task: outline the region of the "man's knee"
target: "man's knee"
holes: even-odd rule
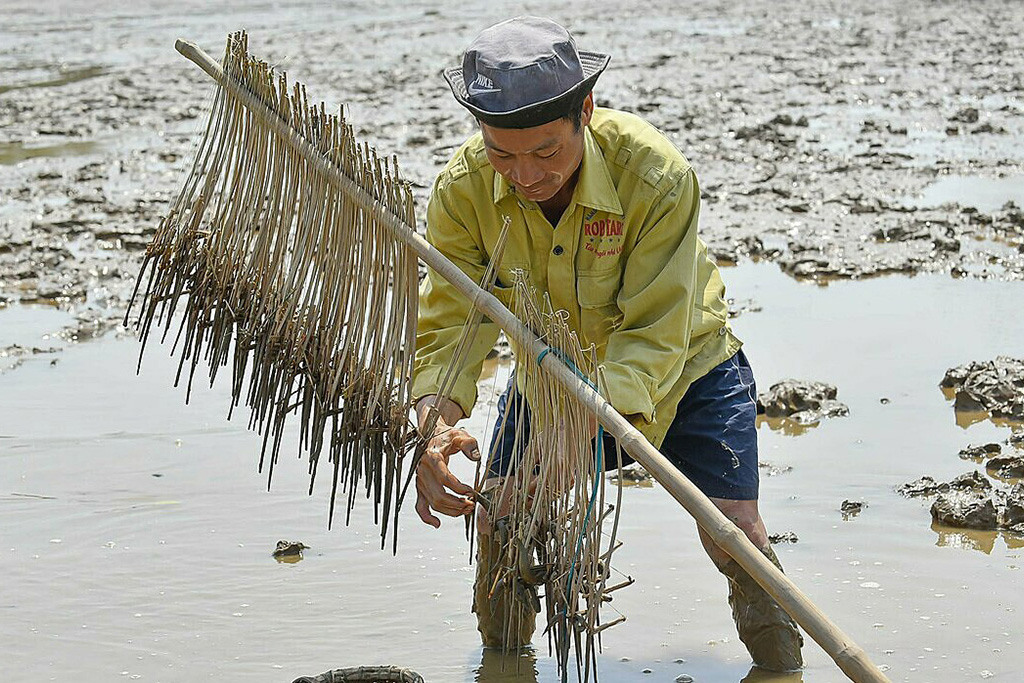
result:
[[[760,516],[756,500],[735,500],[715,498],[710,499],[726,517],[736,525],[758,549],[764,550],[769,547],[769,543],[765,526]],[[731,558],[705,531],[701,530],[700,537],[706,551],[716,565],[720,567]]]

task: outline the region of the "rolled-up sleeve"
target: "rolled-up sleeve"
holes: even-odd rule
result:
[[[675,184],[653,203],[624,268],[622,284],[616,302],[623,315],[620,326],[609,336],[603,366],[603,388],[610,403],[623,415],[640,415],[647,423],[655,420],[655,407],[670,391],[682,375],[691,338],[699,251],[698,228],[700,194],[695,174],[689,168]]]
[[[420,288],[415,358],[412,389],[413,399],[439,392],[471,308],[469,300],[443,277],[429,267]],[[477,240],[466,226],[466,222],[453,211],[453,203],[443,173],[434,184],[427,210],[427,240],[474,281],[479,283],[486,268],[487,258]],[[496,341],[500,329],[486,318],[478,330],[461,369],[457,373],[449,398],[459,404],[466,416],[470,415],[477,398],[476,385],[484,360]]]

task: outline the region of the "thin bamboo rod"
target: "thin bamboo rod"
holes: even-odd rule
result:
[[[596,391],[590,387],[551,352],[542,357],[541,366],[577,397],[631,456],[645,468],[722,548],[739,563],[832,658],[843,672],[856,683],[887,683],[889,679],[872,663],[865,652],[821,611],[788,577],[775,567],[718,508]],[[484,290],[415,231],[408,217],[398,217],[388,211],[370,194],[344,175],[338,167],[326,159],[294,131],[283,119],[225,74],[218,63],[192,42],[177,40],[174,47],[184,56],[193,62],[263,119],[288,144],[332,184],[345,193],[366,212],[416,252],[422,260],[457,288],[475,308],[483,311],[523,349],[537,359],[547,347],[495,297]]]

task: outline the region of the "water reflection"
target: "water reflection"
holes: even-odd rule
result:
[[[820,421],[808,423],[804,423],[793,420],[789,418],[770,418],[758,414],[756,424],[758,429],[765,424],[773,431],[780,432],[788,436],[799,436],[818,426]]]
[[[802,672],[782,673],[769,672],[754,665],[748,673],[739,683],[802,683],[803,679]]]
[[[957,426],[965,430],[974,425],[989,419],[990,415],[987,411],[971,411],[955,410],[955,418]]]
[[[509,652],[488,648],[482,650],[481,664],[476,671],[476,676],[474,680],[478,683],[537,683],[538,675],[536,664],[536,652],[531,648]]]
[[[933,521],[931,527],[937,534],[936,546],[979,551],[990,555],[995,548],[996,540],[1001,537],[1009,550],[1024,548],[1024,535],[1002,530],[990,531],[956,528],[939,524]]]

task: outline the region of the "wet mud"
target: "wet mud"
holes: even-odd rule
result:
[[[999,418],[1024,424],[1024,360],[1001,356],[991,361],[973,362],[958,366],[947,371],[939,386],[953,394],[953,406],[956,411],[966,413],[986,413],[994,418]]]
[[[787,379],[774,384],[765,392],[759,394],[756,401],[757,413],[774,422],[769,424],[777,424],[784,419],[796,425],[807,426],[815,425],[825,418],[844,417],[849,415],[849,407],[837,400],[838,390],[836,386],[821,382]]]
[[[891,273],[946,272],[958,277],[1024,279],[1024,135],[1024,111],[1019,103],[1024,57],[1012,49],[1024,10],[1013,4],[960,7],[922,2],[909,4],[897,16],[868,3],[840,13],[826,2],[785,3],[755,8],[712,1],[641,8],[612,4],[613,23],[597,15],[556,16],[574,29],[582,46],[597,46],[614,56],[595,93],[599,104],[635,111],[665,132],[688,155],[702,181],[704,204],[702,234],[720,263],[771,260],[793,277],[823,282]],[[256,52],[307,84],[315,98],[345,103],[361,138],[400,158],[423,212],[432,177],[473,127],[438,76],[477,29],[500,16],[475,5],[457,13],[415,5],[305,10],[297,6],[251,14],[236,8],[194,14],[190,6],[144,2],[128,12],[104,1],[38,12],[5,11],[0,70],[0,301],[45,303],[73,312],[79,320],[64,336],[80,339],[102,334],[119,323],[143,252],[179,181],[211,88],[206,76],[171,50],[174,37],[191,37],[217,57],[227,31],[247,25]],[[56,46],[54,34],[80,47],[71,53]]]
[[[253,9],[231,2],[217,8],[141,1],[130,8],[107,1],[26,9],[0,2],[0,376],[5,384],[0,456],[16,475],[0,492],[11,520],[8,580],[19,590],[0,601],[16,681],[45,671],[52,678],[182,680],[186,668],[289,681],[297,671],[323,671],[376,652],[385,662],[412,662],[433,680],[544,680],[555,675],[549,659],[532,655],[521,671],[488,657],[466,617],[471,571],[457,532],[442,540],[406,521],[409,555],[377,559],[373,530],[325,532],[321,500],[306,500],[304,465],[267,495],[265,477],[250,470],[259,438],[223,424],[223,395],[186,409],[168,386],[173,367],[159,365],[149,378],[133,378],[135,346],[114,340],[147,242],[176,191],[210,92],[208,78],[172,51],[175,37],[192,38],[217,57],[227,31],[248,27],[254,49],[330,104],[344,103],[362,138],[400,159],[423,214],[432,177],[473,127],[438,76],[480,27],[504,17],[505,9],[469,4],[456,11],[417,3],[316,7],[302,3]],[[982,551],[998,586],[1016,581],[1024,541],[1019,462],[1024,436],[992,413],[958,411],[957,425],[941,421],[949,406],[931,402],[936,374],[958,362],[1019,351],[1018,292],[1003,285],[1024,278],[1024,55],[1013,49],[1024,14],[1021,5],[906,3],[897,13],[870,3],[791,2],[752,7],[720,2],[609,4],[596,13],[554,15],[575,30],[581,44],[614,56],[595,93],[600,104],[635,111],[666,132],[696,167],[703,190],[702,235],[725,270],[734,321],[763,384],[778,377],[827,377],[841,387],[852,416],[816,430],[788,418],[760,418],[765,513],[788,572],[898,680],[1015,679],[1024,662],[1015,629],[1022,601],[1014,594],[995,601],[975,558]],[[628,637],[608,640],[602,662],[607,680],[762,680],[735,637],[721,583],[676,504],[641,482],[626,493],[623,556],[643,583],[617,604],[630,618]],[[325,554],[287,555],[279,565],[266,557],[276,538],[299,534]],[[832,681],[838,674],[821,652],[809,647],[806,674],[769,680]],[[482,394],[474,429],[483,434],[502,381]],[[963,455],[980,468],[960,479],[965,429],[976,443],[1000,445]],[[838,523],[837,500],[872,505],[851,524]],[[893,489],[923,472],[934,475],[911,486],[920,499],[906,501]],[[107,341],[59,356],[60,348],[98,337]],[[943,275],[851,283],[884,274]],[[928,529],[928,513],[943,496],[961,496],[939,507]],[[946,309],[960,311],[956,329],[945,326]],[[826,295],[792,281],[830,284]],[[926,322],[903,324],[908,305]],[[956,527],[980,518],[984,529]]]
[[[947,527],[995,532],[1000,531],[1018,535],[1024,540],[1024,449],[1020,449],[1020,433],[1005,440],[1006,450],[1000,442],[968,446],[959,452],[960,458],[984,465],[983,470],[972,470],[944,482],[928,476],[900,485],[897,490],[902,495],[913,498],[934,498],[930,508],[933,523]]]

